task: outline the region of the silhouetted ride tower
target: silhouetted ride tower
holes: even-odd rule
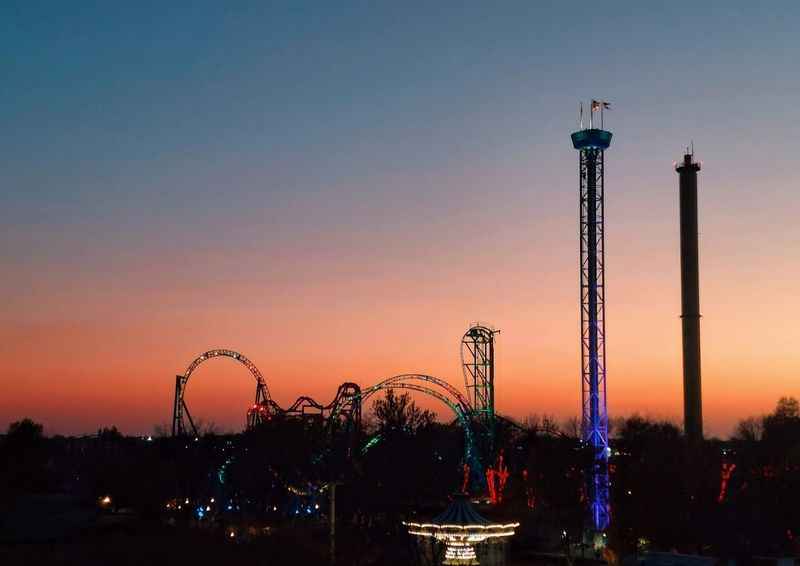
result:
[[[604,242],[604,151],[609,147],[612,136],[611,132],[592,128],[590,123],[590,128],[574,132],[571,137],[575,149],[579,151],[580,227],[580,275],[582,378],[582,440],[593,449],[592,465],[587,475],[587,487],[592,525],[596,531],[606,530],[610,520],[608,464],[608,422],[606,400],[605,325]]]
[[[495,369],[494,364],[494,334],[500,332],[479,324],[473,324],[462,337],[461,355],[467,396],[474,417],[482,423],[493,437],[495,419],[494,378]]]
[[[697,181],[700,164],[693,160],[693,154],[687,149],[682,162],[676,166],[679,178],[680,222],[682,330],[683,361],[684,411],[684,430],[689,441],[696,443],[703,439],[700,339],[699,280]]]

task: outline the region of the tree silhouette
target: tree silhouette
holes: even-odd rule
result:
[[[43,491],[47,485],[47,477],[46,468],[47,456],[43,433],[43,426],[28,418],[21,420],[10,424],[0,454],[0,469],[5,477],[0,476],[0,483],[12,493]]]
[[[435,420],[435,416],[433,412],[419,408],[406,391],[400,395],[395,394],[393,389],[388,389],[384,398],[375,400],[372,407],[378,432],[386,436],[398,433],[409,434],[415,434],[425,428],[430,427]]]

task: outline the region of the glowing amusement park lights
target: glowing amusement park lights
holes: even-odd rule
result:
[[[466,497],[457,497],[449,507],[443,513],[427,523],[420,523],[404,522],[410,535],[431,538],[445,545],[445,558],[443,564],[448,565],[475,565],[479,564],[474,545],[488,540],[509,537],[515,534],[515,529],[519,526],[518,522],[502,524],[498,523],[492,523],[477,513]]]
[[[471,544],[463,542],[451,541],[446,547],[444,564],[478,564],[477,556],[473,547]]]

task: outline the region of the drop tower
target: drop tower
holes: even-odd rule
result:
[[[608,421],[606,399],[605,308],[604,247],[604,152],[610,145],[612,133],[602,128],[602,110],[608,108],[608,102],[592,101],[589,128],[584,130],[581,116],[581,129],[571,134],[573,146],[579,152],[580,254],[582,427],[582,440],[592,450],[593,456],[587,475],[587,491],[591,523],[596,533],[607,529],[610,519],[608,463]],[[601,111],[601,129],[592,128],[593,115],[596,109]]]

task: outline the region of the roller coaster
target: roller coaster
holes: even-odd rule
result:
[[[323,427],[329,435],[344,435],[350,457],[362,430],[361,418],[363,402],[380,391],[399,389],[422,393],[446,405],[464,431],[464,462],[472,471],[473,477],[482,478],[482,461],[488,461],[492,456],[495,421],[494,396],[494,335],[498,332],[486,325],[473,324],[461,339],[461,360],[465,381],[466,395],[443,379],[423,374],[402,374],[385,378],[364,389],[355,383],[347,382],[340,385],[333,400],[327,404],[320,403],[308,396],[301,396],[287,408],[281,407],[271,396],[264,377],[253,362],[239,352],[228,349],[214,349],[203,353],[191,362],[184,373],[176,376],[173,409],[172,435],[177,437],[191,434],[196,437],[199,433],[186,402],[185,393],[190,377],[201,364],[213,358],[224,357],[232,359],[246,366],[256,381],[254,402],[247,412],[247,429],[253,429],[274,419],[289,419],[305,421]],[[488,440],[479,443],[478,437]]]

